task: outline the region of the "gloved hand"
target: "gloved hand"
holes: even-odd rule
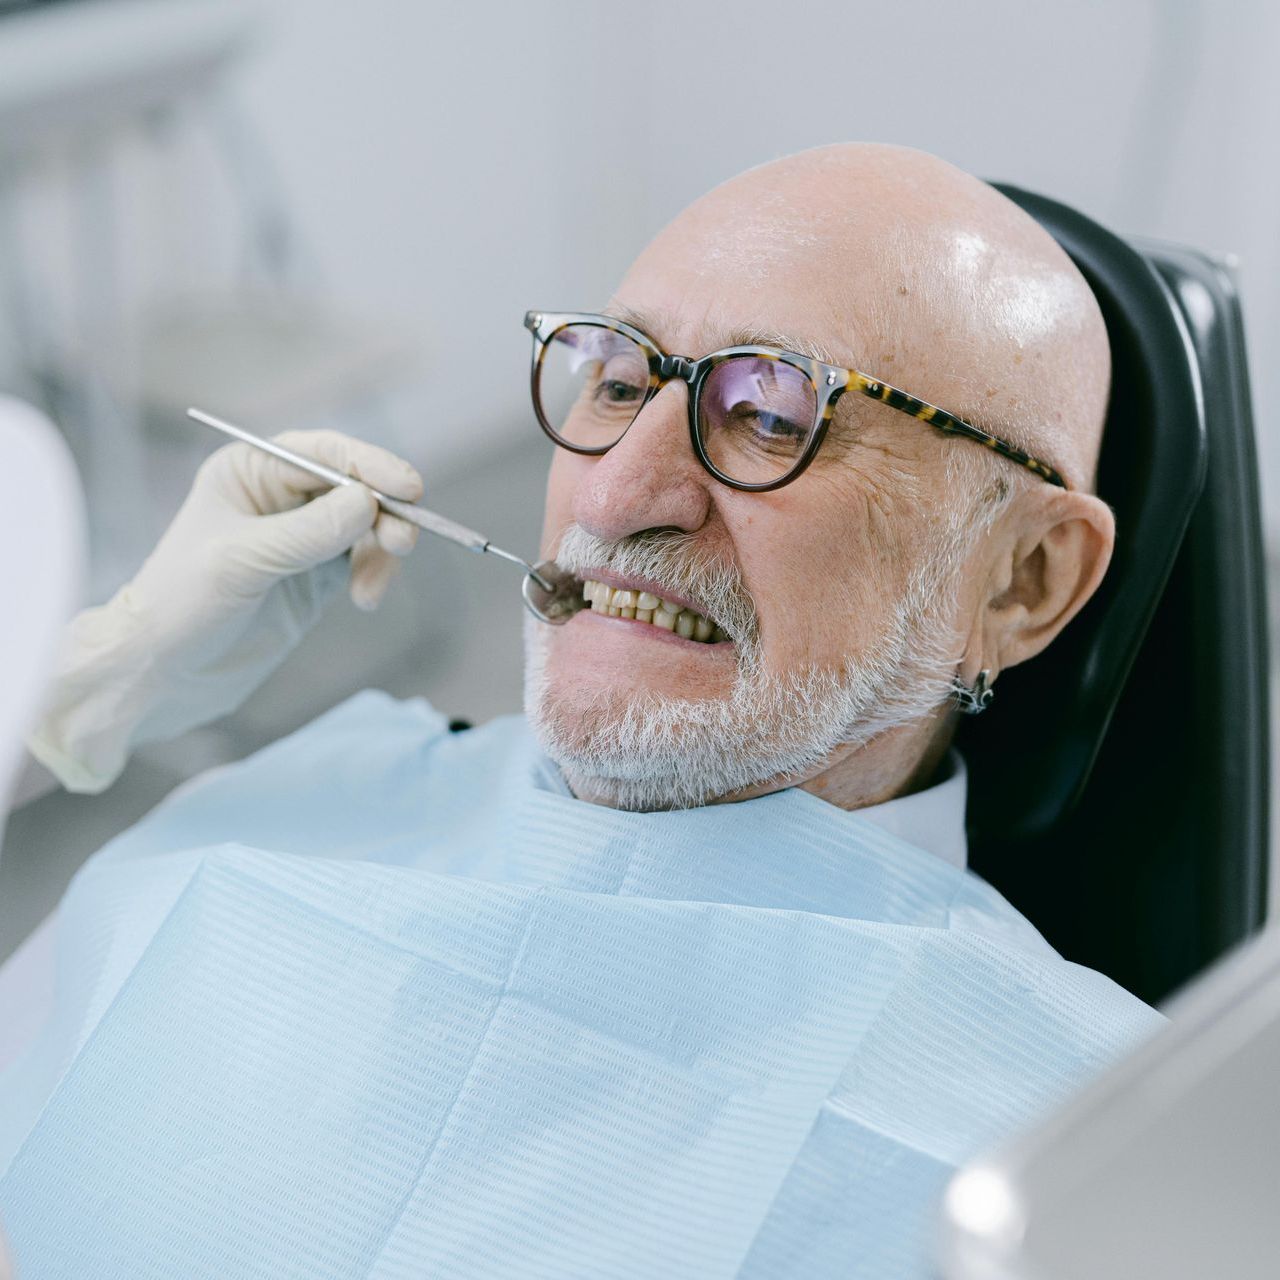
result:
[[[380,510],[364,484],[329,489],[325,482],[246,444],[233,444],[216,452],[201,466],[187,499],[138,574],[107,603],[75,617],[44,716],[28,739],[28,748],[71,791],[99,792],[119,775],[133,746],[172,737],[233,710],[266,678],[315,621],[327,599],[339,588],[346,565],[337,558],[350,549],[350,594],[359,608],[374,609],[386,590],[400,557],[414,546],[418,529]],[[395,497],[416,502],[424,488],[415,469],[385,450],[331,431],[287,432],[277,440]]]

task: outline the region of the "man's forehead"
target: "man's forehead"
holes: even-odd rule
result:
[[[606,307],[605,313],[643,331],[668,353],[698,358],[712,351],[734,346],[757,345],[776,347],[831,364],[841,365],[845,363],[813,333],[790,328],[783,330],[745,312],[735,313],[732,317],[718,310],[686,317],[671,308],[651,305],[633,307],[615,300]],[[683,345],[689,349],[677,351],[673,348]]]
[[[1052,456],[1082,484],[1092,472],[1105,413],[1111,371],[1106,329],[1095,298],[1065,252],[1032,218],[993,188],[933,157],[899,148],[845,143],[772,162],[723,183],[684,211],[641,252],[617,290],[612,313],[635,324],[669,353],[692,357],[741,343],[777,346],[877,377],[982,425],[1017,424],[1016,443]]]

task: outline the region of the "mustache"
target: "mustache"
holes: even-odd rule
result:
[[[616,539],[599,538],[575,523],[563,530],[555,558],[561,568],[580,577],[588,569],[604,569],[623,576],[645,578],[660,583],[695,606],[698,612],[718,623],[738,645],[756,646],[759,636],[758,612],[736,564],[710,553],[697,535],[673,530],[645,530]]]

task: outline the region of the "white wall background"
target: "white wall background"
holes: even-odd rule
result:
[[[981,175],[1010,180],[1065,200],[1120,231],[1175,239],[1240,256],[1258,406],[1280,398],[1275,350],[1280,336],[1280,133],[1280,8],[1263,0],[1084,0],[1054,5],[1008,0],[899,0],[891,5],[826,0],[626,4],[585,0],[454,5],[385,0],[351,4],[267,0],[259,47],[245,63],[234,90],[273,158],[305,234],[335,291],[365,311],[398,317],[422,338],[429,370],[402,428],[425,459],[500,441],[526,427],[524,308],[599,304],[646,239],[682,206],[718,180],[775,155],[832,140],[872,139],[918,145]],[[1264,407],[1258,420],[1271,527],[1280,531],[1280,440]]]

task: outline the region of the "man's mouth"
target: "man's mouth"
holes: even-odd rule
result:
[[[666,599],[648,591],[614,586],[589,578],[584,580],[582,597],[592,611],[608,616],[628,619],[658,627],[689,640],[710,644],[730,640],[729,635],[712,620],[690,609],[683,602]]]

